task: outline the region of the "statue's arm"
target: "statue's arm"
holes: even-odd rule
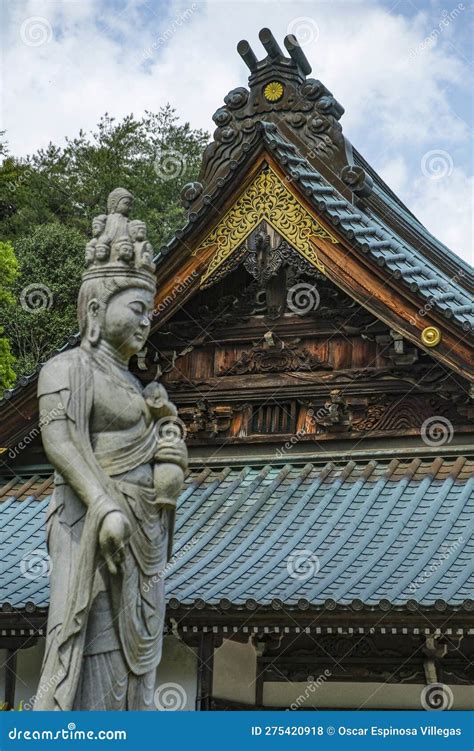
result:
[[[66,403],[69,396],[68,390],[61,390],[61,393],[50,393],[40,396],[40,413],[45,416],[41,429],[43,446],[48,459],[80,499],[87,507],[96,501],[100,501],[110,512],[120,510],[114,501],[107,496],[99,478],[81,454],[76,444],[71,437],[71,423],[66,411]]]
[[[127,520],[117,503],[102,484],[100,467],[96,464],[89,446],[82,445],[75,423],[74,410],[70,409],[71,401],[70,371],[77,365],[72,352],[70,357],[58,356],[47,363],[41,371],[38,386],[38,393],[40,406],[42,439],[45,452],[52,464],[86,507],[92,507],[100,513],[101,519],[98,542],[110,573],[115,575],[123,564],[125,547],[130,535],[130,528]]]
[[[72,405],[72,396],[71,375],[78,367],[77,352],[71,351],[57,356],[48,361],[41,370],[38,383],[38,391],[42,440],[46,455],[57,471],[87,507],[99,500],[112,505],[110,511],[118,509],[112,499],[104,498],[106,492],[100,481],[100,475],[90,461],[90,446],[83,446],[79,443],[85,439],[79,435],[76,424],[78,418]],[[90,407],[86,403],[90,400],[85,399],[83,404],[84,418],[88,423]]]

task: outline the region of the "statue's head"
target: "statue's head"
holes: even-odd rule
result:
[[[99,342],[104,341],[124,358],[128,358],[142,349],[149,334],[151,315],[153,311],[154,295],[154,285],[145,282],[135,281],[123,277],[101,279],[100,277],[84,281],[79,292],[78,305],[78,314],[80,330],[83,341],[92,347],[98,346]]]
[[[129,231],[130,235],[134,241],[138,241],[140,242],[146,240],[147,236],[147,230],[146,223],[140,220],[132,220],[129,224]]]
[[[117,188],[108,195],[107,208],[108,214],[119,213],[127,217],[133,205],[133,195],[127,190],[123,188]]]
[[[127,264],[131,262],[134,257],[134,252],[133,245],[131,241],[129,236],[118,237],[113,246],[114,257],[115,256],[117,260],[127,263]]]
[[[92,223],[92,233],[93,237],[97,238],[104,230],[106,225],[107,215],[100,215],[93,218]]]
[[[94,348],[102,341],[106,342],[123,357],[128,358],[142,349],[148,335],[156,285],[153,265],[143,258],[143,254],[135,254],[130,226],[142,230],[146,234],[146,224],[137,220],[132,222],[127,220],[123,233],[113,241],[111,247],[108,239],[99,237],[94,250],[94,256],[90,261],[83,275],[78,300],[78,317],[83,344]],[[108,200],[108,213],[121,213],[125,215],[132,206],[133,196],[123,188],[118,188],[110,193]],[[107,218],[102,215],[93,220],[103,228]]]

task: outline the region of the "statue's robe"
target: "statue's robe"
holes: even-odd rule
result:
[[[150,464],[157,448],[152,424],[131,442],[128,430],[123,431],[123,445],[93,449],[89,429],[90,417],[94,402],[94,369],[98,367],[88,353],[79,348],[57,356],[45,366],[40,376],[38,395],[57,394],[63,405],[70,438],[82,459],[103,487],[104,496],[90,499],[87,508],[57,472],[47,519],[47,544],[52,561],[50,606],[46,650],[35,706],[36,710],[103,709],[152,709],[155,672],[161,657],[165,605],[164,592],[164,573],[167,557],[167,511],[157,504],[155,490],[132,480],[141,466]],[[121,572],[114,576],[110,575],[99,549],[98,537],[101,524],[107,514],[118,509],[125,514],[132,530]],[[121,404],[121,396],[117,393],[117,403]]]

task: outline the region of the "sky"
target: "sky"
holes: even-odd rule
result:
[[[473,3],[436,0],[290,0],[80,0],[1,0],[2,54],[0,128],[6,129],[10,152],[21,158],[50,143],[64,143],[64,137],[75,137],[81,129],[91,131],[105,112],[119,119],[131,112],[136,116],[170,102],[182,120],[213,133],[212,115],[230,89],[247,84],[247,68],[235,50],[239,39],[248,39],[259,59],[266,56],[257,36],[261,27],[269,26],[282,47],[285,34],[294,32],[312,66],[312,76],[322,81],[346,110],[341,121],[345,135],[428,229],[457,254],[473,263],[472,239],[473,155],[472,137],[474,8]]]

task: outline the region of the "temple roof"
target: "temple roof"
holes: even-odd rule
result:
[[[213,140],[204,153],[199,179],[183,187],[182,198],[188,213],[187,221],[159,251],[154,259],[163,282],[163,269],[178,251],[195,247],[194,238],[202,228],[211,228],[221,214],[221,207],[230,195],[238,193],[240,178],[252,166],[259,151],[269,154],[285,174],[287,181],[295,187],[328,225],[343,236],[356,251],[362,265],[367,258],[383,275],[388,287],[393,285],[415,298],[419,305],[418,328],[429,325],[430,313],[440,314],[455,329],[461,346],[474,329],[474,275],[472,267],[430,234],[345,137],[340,122],[344,109],[322,82],[308,77],[311,67],[294,36],[288,35],[283,41],[289,56],[285,56],[269,29],[262,29],[259,35],[267,56],[260,61],[245,40],[239,43],[238,51],[250,70],[248,88],[240,87],[230,91],[213,117],[217,126]],[[6,390],[0,400],[0,408],[5,408],[8,400],[37,379],[39,365],[35,372],[21,377],[13,389]],[[449,345],[446,350],[452,359],[467,361],[466,354],[455,353],[455,347]],[[58,352],[78,344],[79,336],[74,333]],[[472,374],[472,361],[462,372]],[[439,353],[434,349],[429,352],[435,356]]]
[[[380,610],[424,607],[442,611],[445,607],[471,610],[474,585],[473,555],[474,501],[474,459],[459,458],[352,462],[342,465],[251,466],[195,469],[189,472],[179,502],[173,557],[167,573],[168,607],[214,606],[224,609],[234,606],[251,610],[262,606],[299,608],[349,606],[356,610],[368,607]],[[18,478],[0,489],[0,542],[3,553],[0,569],[0,587],[3,608],[45,608],[49,602],[44,525],[52,477],[38,476]],[[37,557],[37,577],[20,576],[22,562]]]
[[[303,157],[294,144],[282,135],[274,123],[260,122],[255,125],[253,137],[247,143],[248,148],[243,151],[239,161],[229,165],[227,173],[223,175],[206,202],[202,204],[198,212],[191,212],[187,226],[172,238],[169,244],[161,250],[164,255],[185,239],[186,234],[206,211],[208,203],[214,203],[227,182],[231,181],[238,166],[251,159],[253,150],[257,150],[260,141],[266,146],[291,181],[296,184],[321,216],[337,230],[344,234],[361,253],[370,257],[381,267],[424,301],[467,331],[474,329],[474,298],[465,287],[467,273],[460,259],[457,277],[442,270],[425,252],[423,244],[415,245],[392,230],[374,211],[360,205],[356,206],[342,195],[322,174]]]

